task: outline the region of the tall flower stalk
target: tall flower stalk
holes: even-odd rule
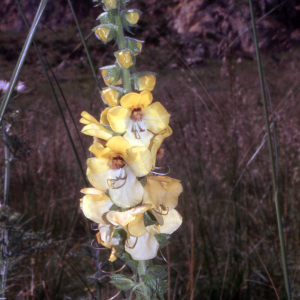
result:
[[[124,35],[124,30],[131,34],[130,28],[137,25],[141,12],[135,9],[126,9],[127,0],[97,0],[98,5],[103,5],[104,12],[97,18],[101,24],[93,29],[98,39],[105,43],[115,41],[118,46],[118,50],[114,54],[116,58],[115,64],[101,68],[101,73],[107,86],[101,93],[101,98],[107,106],[101,114],[99,121],[86,111],[82,112],[82,117],[80,121],[84,125],[82,132],[94,138],[93,143],[88,150],[94,155],[87,160],[87,177],[92,187],[80,190],[84,195],[81,200],[81,208],[86,217],[98,224],[97,243],[112,250],[109,259],[112,262],[119,258],[125,261],[132,269],[133,275],[128,277],[120,274],[111,275],[111,283],[121,290],[128,290],[128,299],[164,299],[164,294],[167,289],[168,285],[164,278],[167,274],[163,266],[155,265],[151,260],[156,257],[159,249],[167,244],[169,236],[181,226],[182,216],[175,210],[182,187],[180,181],[161,174],[156,166],[156,159],[164,154],[160,147],[164,139],[172,134],[172,130],[169,125],[170,115],[160,102],[153,102],[152,91],[156,83],[155,74],[150,72],[137,72],[135,68],[136,56],[141,52],[143,42]]]

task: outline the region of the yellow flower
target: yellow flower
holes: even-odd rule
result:
[[[117,0],[103,0],[103,1],[105,5],[108,10],[116,9],[117,7]]]
[[[119,91],[115,88],[111,87],[109,88],[105,88],[101,93],[101,97],[104,102],[108,105],[113,107],[119,105],[120,91]]]
[[[152,74],[146,74],[148,75],[139,76],[136,81],[136,89],[139,91],[152,91],[154,88],[156,83],[156,79],[154,75]]]
[[[130,147],[129,142],[119,135],[108,140],[105,149],[102,144],[97,142],[92,145],[89,150],[96,156],[87,160],[87,176],[91,184],[96,188],[103,191],[109,190],[109,195],[111,199],[117,206],[125,208],[135,206],[141,202],[144,193],[144,189],[140,182],[135,178],[144,176],[150,172],[151,168],[151,155],[149,150],[145,147]]]
[[[104,80],[105,84],[109,86],[113,84],[113,82],[115,86],[116,85],[120,85],[124,82],[122,82],[122,77],[119,77],[121,78],[117,80],[117,82],[114,83],[115,80],[116,79],[112,76],[109,77],[107,76],[109,71],[116,66],[107,66],[109,67],[101,68],[101,73]]]
[[[118,64],[123,68],[128,68],[133,65],[134,65],[133,59],[132,58],[132,54],[130,50],[122,50],[115,53],[115,54]]]
[[[134,25],[138,22],[139,18],[139,13],[135,11],[130,12],[130,11],[124,14],[125,18],[129,24]]]
[[[150,142],[149,148],[151,152],[152,162],[152,169],[155,169],[156,163],[156,159],[158,151],[164,139],[172,134],[172,130],[170,126],[167,127],[167,128],[162,131],[158,134],[153,137]]]
[[[158,102],[151,104],[153,98],[151,92],[145,91],[139,94],[137,93],[129,93],[123,96],[120,101],[121,106],[114,107],[109,109],[107,114],[107,118],[112,129],[114,131],[118,133],[122,133],[126,132],[123,137],[128,140],[131,146],[139,146],[143,145],[148,147],[153,134],[157,134],[166,129],[168,126],[170,115],[162,105]]]
[[[145,191],[143,199],[143,204],[151,204],[152,206],[151,211],[158,221],[160,225],[163,225],[163,220],[162,216],[167,212],[173,210],[177,206],[178,202],[178,198],[182,191],[182,186],[179,180],[175,179],[165,176],[151,176],[147,177],[147,181],[144,189]]]
[[[95,29],[95,33],[96,37],[105,43],[110,41],[114,37],[113,30],[112,31],[111,27],[107,27],[103,26]]]
[[[103,126],[92,116],[88,113],[84,111],[81,114],[82,118],[80,119],[80,123],[87,125],[83,127],[82,132],[82,133],[105,140],[109,140],[113,136],[112,132],[108,130]]]

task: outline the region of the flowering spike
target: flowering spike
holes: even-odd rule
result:
[[[101,90],[101,98],[108,107],[101,114],[99,121],[87,112],[83,112],[80,122],[85,125],[82,132],[93,137],[94,141],[89,149],[93,156],[87,160],[87,177],[93,188],[82,189],[83,197],[80,201],[81,208],[86,217],[98,224],[97,242],[106,248],[111,249],[110,262],[120,258],[138,261],[138,267],[132,271],[138,275],[139,283],[123,275],[114,275],[110,277],[122,276],[124,282],[136,291],[142,293],[149,299],[156,291],[150,291],[143,279],[147,272],[147,261],[156,257],[159,247],[166,244],[167,237],[180,227],[183,219],[175,209],[182,189],[180,181],[166,176],[169,172],[162,172],[162,167],[156,167],[156,159],[163,156],[164,150],[160,148],[163,141],[173,133],[169,125],[170,115],[160,102],[153,101],[152,91],[156,84],[156,75],[151,72],[137,72],[135,66],[137,54],[141,53],[143,42],[124,35],[124,29],[130,32],[129,27],[137,26],[141,12],[135,9],[126,9],[127,0],[102,0],[104,11],[97,19],[101,24],[94,29],[97,38],[105,43],[115,38],[118,49],[114,54],[116,58],[115,64],[99,68],[103,79],[108,87]],[[112,283],[119,289],[125,288],[121,283],[113,279]],[[160,287],[161,281],[153,277],[154,286]]]

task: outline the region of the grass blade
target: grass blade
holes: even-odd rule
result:
[[[85,173],[81,164],[80,159],[70,132],[65,119],[61,106],[58,99],[52,83],[46,68],[45,64],[38,47],[34,39],[32,39],[44,71],[48,82],[52,93],[59,111],[60,115],[67,133],[68,137],[69,140],[74,154],[78,165],[86,186],[88,186],[89,185],[85,175]],[[27,27],[29,27],[23,11],[18,0],[17,0],[17,4],[18,6],[25,23]]]
[[[93,75],[93,76],[98,87],[101,92],[102,88],[100,84],[99,80],[96,74],[95,69],[93,65],[91,57],[84,38],[81,30],[79,24],[77,17],[72,4],[70,0],[68,0],[69,5],[71,9],[75,22],[82,41],[82,43],[85,49]]]
[[[284,278],[284,282],[288,300],[291,300],[290,282],[289,277],[287,265],[287,261],[285,247],[282,223],[281,218],[281,214],[279,200],[279,194],[277,182],[277,177],[272,144],[270,128],[268,113],[266,97],[264,81],[263,75],[263,71],[258,42],[254,13],[253,9],[252,0],[249,0],[249,4],[253,29],[253,35],[256,53],[259,75],[262,97],[264,109],[265,118],[267,133],[270,161],[271,159],[272,176],[273,186],[275,198],[277,221],[278,229],[282,259]]]
[[[41,0],[41,1],[29,32],[18,60],[10,81],[9,86],[5,94],[2,102],[0,108],[0,123],[2,123],[2,120],[6,109],[13,91],[16,84],[18,80],[19,75],[24,63],[26,57],[30,46],[32,41],[37,27],[45,9],[48,0]]]
[[[4,190],[3,205],[8,205],[9,196],[10,178],[10,154],[7,143],[7,137],[6,126],[5,121],[2,121],[3,138],[4,144],[4,151],[5,165],[4,184]]]

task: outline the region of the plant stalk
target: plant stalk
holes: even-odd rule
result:
[[[150,299],[149,296],[149,290],[146,284],[144,283],[143,282],[140,276],[142,275],[146,275],[147,263],[147,261],[138,261],[138,269],[139,279],[141,284],[140,286],[142,293]]]
[[[125,48],[124,37],[123,32],[123,28],[120,15],[116,15],[115,18],[115,24],[117,27],[117,40],[119,47],[120,50],[124,50]],[[131,91],[130,74],[129,69],[125,68],[122,68],[123,78],[124,90],[125,88],[125,93],[130,93]]]
[[[280,244],[282,258],[284,281],[285,287],[288,300],[292,300],[290,285],[289,275],[287,265],[287,261],[282,223],[282,218],[280,208],[279,198],[279,194],[277,182],[276,170],[275,165],[273,151],[270,128],[266,97],[265,94],[265,90],[262,65],[259,48],[254,13],[253,9],[252,0],[249,0],[249,4],[253,28],[253,33],[254,41],[256,52],[260,83],[261,87],[262,98],[263,102],[265,119],[267,132],[269,152],[271,163],[272,175],[273,187],[275,198],[275,203],[278,229]],[[275,131],[275,125],[274,128]]]

